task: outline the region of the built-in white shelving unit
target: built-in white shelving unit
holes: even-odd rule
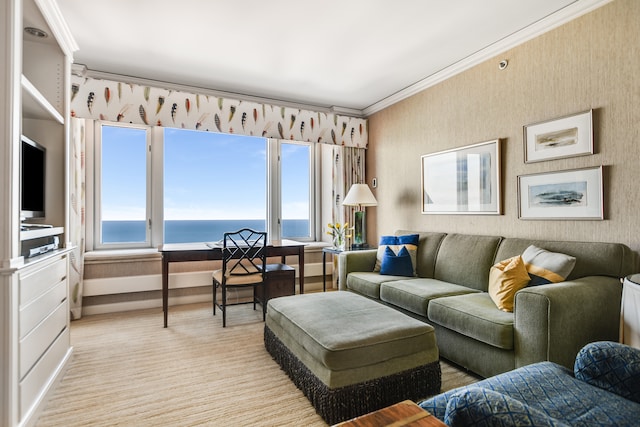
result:
[[[68,285],[70,246],[67,234],[69,227],[69,163],[70,77],[72,54],[77,48],[54,0],[0,0],[1,55],[5,67],[0,73],[0,126],[3,148],[0,152],[0,276],[0,339],[0,426],[25,426],[34,425],[50,394],[63,374],[71,354],[69,323],[69,294]],[[44,218],[20,219],[21,207],[21,142],[23,135],[46,149]],[[23,30],[28,27],[36,28],[48,36],[40,38]]]

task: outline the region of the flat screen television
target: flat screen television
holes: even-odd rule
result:
[[[45,187],[46,165],[46,149],[34,141],[22,135],[21,152],[21,219],[36,218],[43,218],[45,215]]]

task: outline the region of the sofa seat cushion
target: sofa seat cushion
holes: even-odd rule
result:
[[[514,345],[514,314],[499,310],[494,303],[488,293],[474,293],[463,295],[434,299],[430,302],[428,308],[428,317],[429,321],[469,337],[502,349],[512,350]]]
[[[380,285],[385,282],[406,279],[406,277],[402,276],[382,275],[377,272],[352,272],[347,276],[346,285],[347,289],[368,297],[379,300],[380,298]]]
[[[410,279],[404,279],[385,282],[380,285],[380,299],[387,303],[419,315],[426,317],[429,301],[441,297],[480,292],[464,286],[457,285],[433,279],[422,278]]]
[[[551,362],[540,362],[510,371],[481,381],[468,386],[457,388],[438,395],[420,403],[420,406],[442,420],[446,417],[447,405],[454,396],[470,388],[488,389],[503,394],[547,415],[551,418],[561,421],[573,426],[594,426],[598,425],[621,426],[637,426],[640,418],[640,404],[628,400],[602,389],[590,385],[575,378],[570,370]]]

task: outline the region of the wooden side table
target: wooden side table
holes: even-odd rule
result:
[[[266,264],[266,300],[282,296],[295,295],[295,269],[287,264],[278,263],[280,264]]]
[[[393,405],[379,410],[335,425],[334,427],[400,427],[404,426],[421,427],[447,427],[444,423],[434,416],[420,407],[411,400],[406,400]]]

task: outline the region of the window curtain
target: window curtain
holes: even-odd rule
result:
[[[350,206],[343,206],[342,201],[354,183],[365,183],[365,148],[336,146],[333,149],[332,188],[332,222],[347,223],[353,227],[356,207]],[[352,244],[351,238],[347,244]]]
[[[70,123],[71,131],[69,160],[70,166],[70,206],[68,238],[74,248],[70,254],[69,287],[71,320],[81,319],[82,311],[83,278],[85,243],[85,158],[86,136],[86,124],[84,119],[72,118]]]

